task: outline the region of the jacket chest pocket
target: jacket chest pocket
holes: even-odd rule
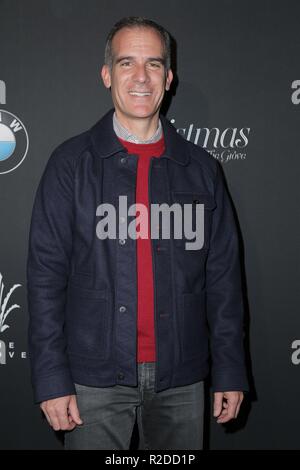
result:
[[[203,249],[209,250],[211,229],[213,211],[216,206],[215,200],[210,194],[206,194],[193,192],[173,191],[172,194],[172,200],[176,207],[174,207],[174,243],[176,247],[194,251]]]

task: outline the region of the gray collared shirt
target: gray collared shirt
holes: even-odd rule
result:
[[[145,144],[154,143],[160,140],[163,134],[161,120],[159,119],[158,127],[156,131],[153,136],[149,139],[145,140],[140,139],[123,126],[117,118],[115,113],[114,111],[113,118],[113,127],[115,132],[118,137],[129,142],[131,142],[139,144]]]

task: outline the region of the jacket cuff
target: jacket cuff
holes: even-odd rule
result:
[[[212,388],[213,392],[238,391],[245,391],[245,392],[249,391],[249,385],[247,377],[245,370],[227,370],[220,371],[212,371]]]
[[[75,395],[76,392],[73,380],[69,371],[63,370],[48,376],[39,377],[35,377],[33,381],[34,399],[35,403],[40,403],[47,400],[64,396],[71,395]]]

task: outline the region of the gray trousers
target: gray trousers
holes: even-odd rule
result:
[[[137,418],[139,434],[139,449],[160,450],[202,450],[203,436],[204,385],[202,381],[190,385],[173,388],[159,392],[154,392],[155,372],[155,362],[138,363],[138,387],[118,386],[98,388],[76,384],[77,401],[83,425],[77,426],[74,430],[65,433],[65,449],[129,450],[134,425]]]

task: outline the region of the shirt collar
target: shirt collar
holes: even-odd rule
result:
[[[115,112],[114,111],[113,118],[113,127],[115,132],[118,137],[126,141],[139,144],[147,144],[154,143],[160,140],[163,134],[161,120],[159,119],[158,127],[156,131],[150,139],[144,140],[139,139],[138,137],[133,134],[126,128],[121,124],[117,117]]]

